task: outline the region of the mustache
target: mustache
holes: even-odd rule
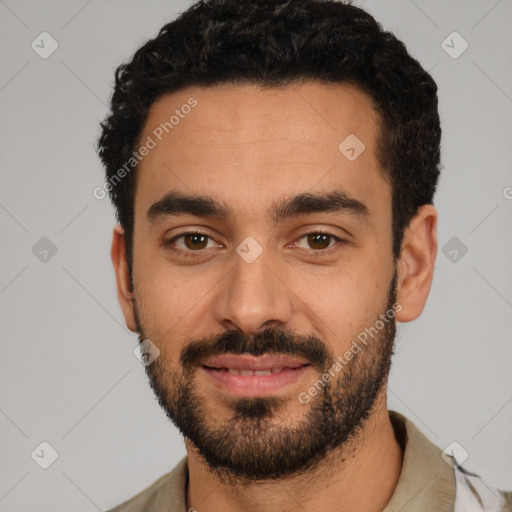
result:
[[[239,355],[248,354],[255,356],[260,356],[264,354],[276,354],[304,358],[315,367],[322,370],[329,367],[335,356],[320,339],[312,335],[303,335],[292,332],[288,332],[278,328],[270,328],[254,335],[250,335],[234,330],[226,331],[210,339],[199,339],[191,341],[183,347],[180,357],[181,364],[185,370],[191,370],[195,367],[200,366],[210,357],[231,354]]]

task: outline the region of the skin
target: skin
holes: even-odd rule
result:
[[[250,334],[278,325],[320,338],[335,355],[344,354],[357,334],[374,323],[382,309],[395,266],[392,255],[391,222],[391,188],[381,172],[375,153],[378,122],[370,97],[353,86],[310,82],[264,91],[253,85],[191,88],[161,97],[151,108],[141,141],[193,96],[199,103],[139,164],[135,202],[133,292],[125,256],[124,231],[118,224],[114,229],[111,255],[116,274],[118,297],[128,328],[138,333],[133,301],[135,297],[145,334],[160,347],[162,361],[170,368],[179,368],[179,353],[188,339],[210,337],[235,328]],[[349,449],[341,447],[313,471],[280,481],[265,481],[246,486],[227,485],[212,474],[191,442],[186,440],[190,479],[186,503],[200,512],[233,511],[297,510],[298,503],[308,510],[380,511],[389,503],[400,474],[403,454],[388,417],[384,385],[368,421]],[[437,213],[433,205],[422,205],[407,227],[398,263],[397,300],[402,307],[395,317],[398,322],[410,322],[421,314],[430,290],[437,247]],[[367,222],[348,214],[322,212],[273,223],[267,212],[275,200],[307,192],[325,192],[340,188],[369,207]],[[228,205],[235,214],[230,220],[182,215],[149,222],[145,215],[150,206],[171,190],[212,196]],[[289,398],[275,421],[300,421],[308,409],[295,398],[320,377],[313,369],[275,395]],[[198,229],[212,237],[202,256],[195,259],[177,256],[161,243],[192,229]],[[198,373],[196,384],[211,417],[221,422],[232,417],[220,389]],[[310,245],[304,235],[320,230],[350,241],[329,255],[313,258],[321,250]],[[366,150],[352,163],[339,152],[338,145],[351,133],[364,142]],[[257,240],[264,252],[250,265],[237,254],[235,248],[249,235]],[[183,238],[176,242],[183,251],[188,250]]]

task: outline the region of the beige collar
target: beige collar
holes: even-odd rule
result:
[[[455,498],[455,480],[452,468],[441,457],[441,450],[426,437],[414,424],[405,417],[393,411],[388,412],[398,441],[405,448],[402,468],[398,483],[390,501],[383,512],[430,512],[434,510],[438,512],[452,512]]]
[[[455,498],[455,480],[452,469],[441,457],[441,450],[436,446],[411,422],[403,416],[393,411],[388,412],[398,441],[404,449],[404,456],[401,474],[393,495],[383,512],[446,512],[452,512]],[[142,510],[161,511],[168,510],[186,512],[186,493],[188,481],[188,459],[185,455],[172,471],[161,477],[149,487],[128,501],[112,510],[111,512],[137,512]]]

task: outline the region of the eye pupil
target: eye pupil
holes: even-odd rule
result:
[[[312,234],[308,235],[308,244],[309,242],[312,246],[319,245],[321,246],[315,248],[322,249],[323,249],[329,246],[330,239],[330,235],[321,233],[314,233],[316,234]],[[327,244],[326,242],[327,239]]]
[[[200,245],[205,244],[206,240],[208,237],[204,235],[200,234],[188,234],[184,236],[185,244],[189,249],[200,249],[205,248]],[[191,242],[191,245],[188,243]]]

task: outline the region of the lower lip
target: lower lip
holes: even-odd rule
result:
[[[243,375],[233,374],[225,370],[214,370],[200,366],[200,370],[205,373],[216,383],[222,388],[240,396],[258,396],[269,395],[278,390],[296,382],[310,369],[310,366],[303,366],[295,369],[285,368],[280,372],[266,375]]]

